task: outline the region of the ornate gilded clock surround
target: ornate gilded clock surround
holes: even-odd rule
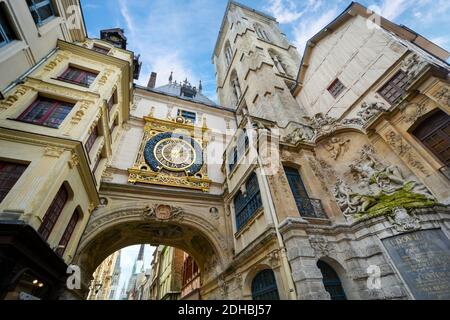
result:
[[[209,191],[211,181],[208,179],[203,150],[207,146],[208,140],[208,129],[205,124],[203,127],[197,127],[190,123],[186,123],[182,119],[168,120],[157,119],[151,116],[144,117],[145,124],[143,136],[137,158],[133,167],[128,170],[129,176],[128,181],[133,184],[138,183],[153,184],[167,186],[201,190],[205,192]]]

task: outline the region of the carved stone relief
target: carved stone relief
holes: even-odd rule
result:
[[[358,218],[376,216],[385,214],[389,215],[394,213],[394,209],[400,203],[408,209],[431,205],[435,203],[434,198],[426,187],[421,183],[413,179],[405,179],[399,167],[392,165],[383,163],[376,157],[373,147],[369,145],[364,145],[360,153],[360,157],[350,164],[349,168],[354,180],[351,187],[345,182],[341,178],[337,179],[333,192],[335,198],[342,211],[345,216],[356,215]]]
[[[337,159],[340,155],[345,153],[348,149],[349,148],[348,144],[350,143],[350,139],[344,138],[333,137],[325,144],[325,148],[329,153],[332,159],[337,160]]]
[[[420,223],[420,219],[412,214],[408,214],[408,212],[405,208],[401,207],[397,207],[393,209],[393,215],[388,217],[390,221],[393,225],[397,232],[402,232],[415,231],[420,229],[421,227]]]
[[[367,122],[371,120],[383,112],[386,112],[388,109],[385,104],[381,102],[377,102],[369,103],[364,102],[361,106],[361,110],[357,114],[363,121]]]

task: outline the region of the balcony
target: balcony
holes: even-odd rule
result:
[[[323,208],[322,204],[320,199],[304,198],[296,197],[295,202],[296,200],[297,207],[301,216],[307,218],[311,218],[328,219]]]

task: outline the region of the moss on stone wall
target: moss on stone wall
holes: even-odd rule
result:
[[[366,210],[359,213],[354,217],[358,220],[363,220],[380,216],[393,214],[393,210],[397,207],[402,207],[409,211],[416,208],[430,207],[436,204],[436,201],[429,199],[425,195],[414,193],[412,190],[415,182],[411,182],[406,184],[399,190],[392,194],[384,194],[382,193],[376,196],[370,197],[371,203],[366,209]]]

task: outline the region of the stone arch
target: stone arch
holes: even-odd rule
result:
[[[113,208],[103,208],[94,212],[85,230],[72,263],[79,266],[82,270],[84,290],[86,291],[93,273],[99,264],[111,254],[127,246],[145,243],[153,245],[162,244],[178,248],[190,254],[196,261],[203,276],[202,280],[203,284],[216,280],[217,276],[224,270],[228,250],[226,241],[218,229],[207,220],[195,213],[183,208],[162,204],[127,203]],[[161,217],[159,211],[163,205],[164,212],[170,215]]]
[[[243,292],[243,298],[251,300],[252,298],[252,283],[255,276],[260,272],[266,269],[270,269],[275,272],[269,264],[264,263],[260,263],[252,267],[247,273],[244,280],[242,294]],[[278,280],[276,273],[275,276],[277,283],[278,288],[279,286],[279,278]]]
[[[352,300],[358,299],[359,298],[355,296],[354,290],[352,290],[354,287],[352,280],[349,276],[347,271],[343,265],[338,260],[328,256],[322,256],[317,260],[316,265],[318,261],[322,261],[327,264],[335,271],[339,278],[344,291],[347,297],[347,299]]]

